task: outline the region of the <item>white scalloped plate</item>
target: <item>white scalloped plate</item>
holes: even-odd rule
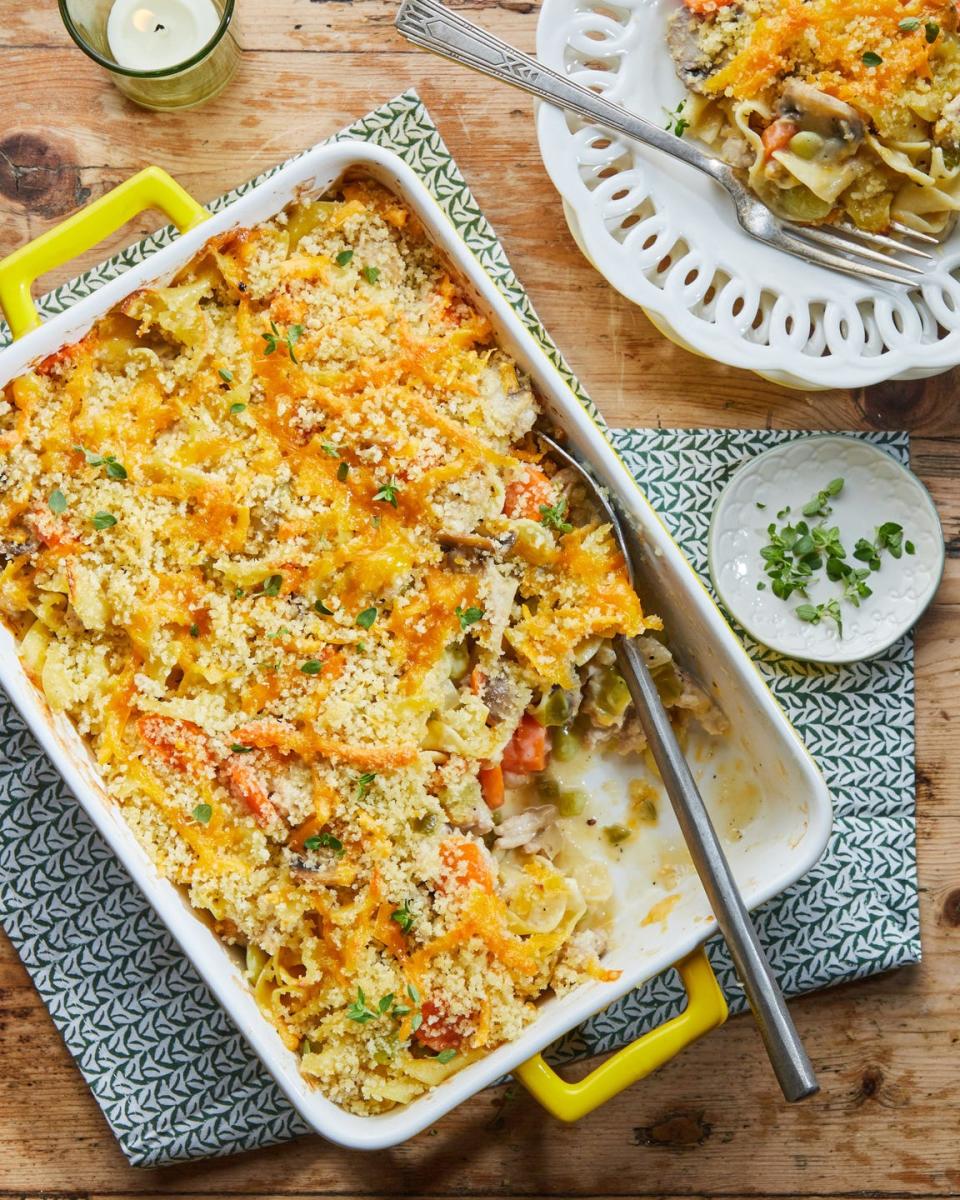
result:
[[[546,170],[562,196],[572,231],[586,256],[613,286],[640,306],[663,333],[685,347],[720,362],[749,369],[788,386],[812,388],[857,387],[892,379],[920,378],[946,371],[960,361],[960,226],[938,252],[938,262],[917,291],[869,284],[803,263],[753,240],[738,228],[731,202],[719,185],[687,165],[613,135],[544,103],[536,115],[539,144]],[[684,95],[665,43],[666,18],[680,0],[544,0],[538,25],[537,52],[541,61],[659,124]]]
[[[726,610],[758,641],[791,658],[836,664],[860,661],[882,652],[914,625],[934,597],[944,568],[944,546],[940,521],[929,493],[916,477],[883,450],[859,439],[829,435],[799,438],[750,459],[731,477],[714,510],[708,537],[708,563],[715,588]],[[898,522],[916,551],[897,560],[884,552],[880,569],[867,580],[874,592],[857,607],[842,603],[843,637],[829,620],[816,625],[802,622],[793,611],[800,603],[820,603],[839,596],[840,587],[821,572],[809,588],[809,599],[795,594],[785,602],[771,592],[759,551],[769,542],[768,527],[788,505],[791,513],[776,523],[802,519],[801,508],[829,482],[839,476],[845,480],[841,494],[832,500],[827,525],[837,525],[849,556],[859,537],[873,538],[876,526],[887,521]]]

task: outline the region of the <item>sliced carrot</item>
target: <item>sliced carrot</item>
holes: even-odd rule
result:
[[[166,765],[180,772],[194,771],[213,762],[207,735],[196,725],[190,722],[157,714],[145,714],[137,722],[137,729],[141,739]]]
[[[483,798],[490,809],[494,810],[502,806],[505,799],[503,770],[501,766],[495,764],[480,769],[478,776]]]
[[[774,152],[782,150],[788,145],[798,128],[795,122],[781,117],[768,125],[761,136],[761,140],[764,150],[765,158],[769,159]]]
[[[243,805],[261,826],[267,825],[271,819],[278,815],[269,798],[258,773],[251,763],[239,755],[233,754],[224,761],[220,770],[221,781],[233,798]]]
[[[445,869],[443,876],[437,882],[437,890],[446,893],[466,886],[477,887],[490,893],[493,888],[493,880],[490,866],[480,845],[466,839],[450,839],[441,843],[439,850],[441,861]]]
[[[27,519],[32,526],[37,536],[44,545],[51,548],[65,545],[69,542],[75,544],[70,538],[67,522],[62,518],[40,507],[30,512]]]
[[[502,768],[513,773],[530,773],[544,770],[547,762],[547,748],[546,729],[529,714],[524,714],[510,741],[504,749],[501,762]]]
[[[471,692],[476,695],[480,695],[487,678],[486,674],[478,666],[473,668],[470,675],[469,680]]]
[[[556,500],[554,489],[545,473],[535,466],[527,464],[521,477],[506,486],[503,512],[509,517],[521,517],[540,520],[540,506],[552,506]]]
[[[423,1002],[421,1008],[422,1022],[414,1035],[417,1041],[438,1053],[447,1050],[459,1050],[473,1031],[473,1020],[469,1017],[451,1015],[443,1002],[428,996]]]

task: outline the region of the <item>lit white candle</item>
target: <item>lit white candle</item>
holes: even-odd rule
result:
[[[119,66],[136,71],[160,70],[174,66],[191,58],[212,39],[220,23],[221,17],[211,0],[116,0],[109,14],[107,25],[107,37],[111,52]]]

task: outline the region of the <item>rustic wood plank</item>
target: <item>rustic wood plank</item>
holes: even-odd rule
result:
[[[918,826],[924,959],[922,966],[801,1000],[794,1007],[824,1086],[820,1098],[796,1109],[781,1105],[752,1024],[739,1018],[576,1127],[559,1127],[520,1092],[501,1088],[482,1094],[406,1146],[369,1156],[342,1150],[315,1138],[231,1159],[147,1172],[128,1167],[8,941],[0,935],[0,1196],[183,1197],[577,1196],[817,1197],[855,1195],[927,1197],[960,1194],[955,1126],[956,1000],[960,978],[960,776],[954,728],[960,718],[957,639],[960,608],[960,439],[955,431],[957,374],[857,391],[797,392],[690,355],[662,338],[642,313],[607,286],[577,252],[533,142],[530,100],[406,46],[390,28],[396,5],[380,0],[266,0],[241,6],[243,64],[235,84],[198,114],[149,114],[132,107],[70,43],[52,5],[9,5],[0,32],[0,63],[6,95],[0,141],[0,254],[8,252],[151,161],[164,167],[205,200],[337,129],[406,86],[417,85],[549,328],[611,423],[813,429],[906,428],[912,431],[914,464],[940,508],[951,557],[937,602],[921,625],[917,645]],[[536,6],[523,0],[469,0],[459,7],[526,50],[533,46]],[[146,214],[80,262],[84,268],[158,225],[157,214]]]

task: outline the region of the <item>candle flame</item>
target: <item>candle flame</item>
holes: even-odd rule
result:
[[[148,8],[144,7],[136,10],[132,16],[132,21],[136,29],[141,32],[146,32],[153,25],[156,20],[156,14]]]

